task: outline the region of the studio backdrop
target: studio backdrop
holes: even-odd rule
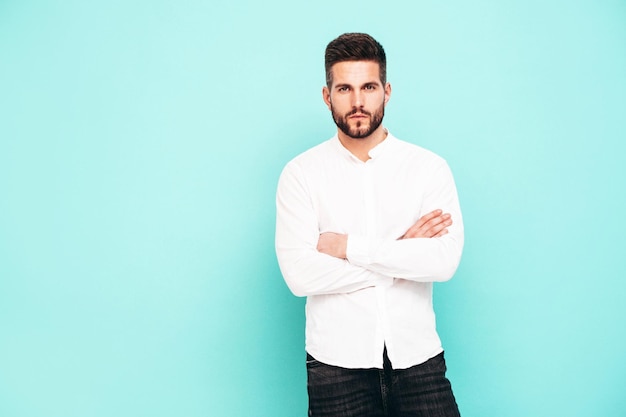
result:
[[[626,206],[626,3],[618,0],[492,1],[289,2],[285,1],[86,1],[4,0],[0,2],[0,415],[4,417],[305,417],[307,408],[304,341],[304,300],[291,295],[283,281],[274,254],[275,190],[282,167],[294,156],[333,135],[336,129],[322,99],[324,46],[337,35],[350,31],[369,32],[386,47],[392,94],[383,123],[395,136],[432,150],[448,160],[457,183],[466,230],[466,245],[459,271],[450,282],[435,285],[435,309],[453,386],[463,417],[617,417],[626,415],[625,378]]]

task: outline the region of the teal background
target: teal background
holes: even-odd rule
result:
[[[321,98],[324,47],[332,38],[346,31],[369,31],[387,50],[393,92],[385,123],[396,136],[434,150],[448,160],[456,177],[466,226],[466,249],[455,279],[435,287],[435,308],[457,399],[464,417],[626,416],[625,252],[626,50],[626,2],[617,0],[545,1],[284,2],[122,1],[1,1],[0,6],[0,417],[217,416],[306,416],[303,300],[292,296],[280,276],[273,249],[275,186],[282,167],[290,158],[334,134],[334,126]]]

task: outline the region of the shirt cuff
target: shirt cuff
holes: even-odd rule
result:
[[[348,238],[346,252],[346,257],[351,264],[364,267],[370,264],[378,246],[377,240],[373,239],[369,239],[363,236],[355,235],[348,235]]]

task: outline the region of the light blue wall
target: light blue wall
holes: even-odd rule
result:
[[[291,296],[281,278],[273,250],[275,184],[283,165],[298,153],[329,137],[335,129],[321,99],[324,46],[345,31],[369,31],[387,48],[393,93],[385,123],[396,136],[432,149],[448,159],[457,179],[466,225],[466,248],[460,270],[451,282],[436,286],[436,308],[455,392],[464,417],[625,416],[625,361],[626,223],[626,2],[615,0],[559,1],[516,1],[297,2],[108,1],[0,1],[0,417],[216,416],[223,417],[294,417],[306,415],[305,374],[303,364],[303,300]]]

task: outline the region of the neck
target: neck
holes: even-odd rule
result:
[[[347,135],[340,130],[338,130],[338,137],[343,146],[359,159],[364,162],[370,159],[369,151],[386,139],[388,132],[381,124],[373,133],[368,136],[363,138],[353,138]]]

